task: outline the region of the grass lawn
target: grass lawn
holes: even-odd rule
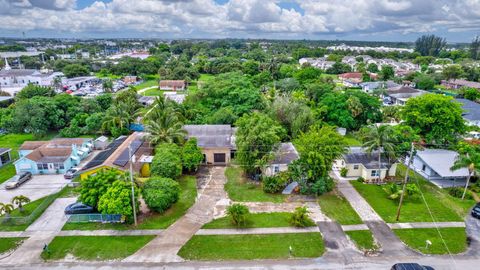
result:
[[[0,254],[5,253],[9,251],[17,248],[22,242],[25,238],[19,237],[15,237],[13,238],[0,238]]]
[[[426,229],[397,229],[392,231],[408,246],[425,254],[448,254],[447,250],[436,228],[430,228]],[[464,228],[438,228],[450,252],[454,254],[460,253],[466,250],[467,245],[466,242],[466,233]],[[432,243],[430,247],[426,250],[426,240],[430,240]]]
[[[10,163],[0,168],[0,184],[15,176],[16,172],[16,171],[15,167],[13,163]]]
[[[198,80],[199,81],[207,81],[213,79],[215,76],[211,74],[200,74],[200,76]]]
[[[137,91],[145,88],[154,86],[158,86],[159,81],[156,79],[152,80],[148,80],[143,82],[139,84],[134,86],[134,87]]]
[[[251,213],[246,216],[246,224],[240,227],[243,228],[262,228],[283,227],[287,227],[291,226],[289,222],[290,216],[291,218],[291,213],[283,212],[276,212],[274,213]],[[216,219],[209,223],[206,224],[201,228],[206,229],[212,229],[235,228],[239,228],[232,224],[230,217],[221,217],[223,218]],[[315,226],[315,224],[311,219],[309,226]]]
[[[86,223],[66,223],[62,229],[63,230],[94,230],[113,229],[117,230],[140,229],[163,229],[168,227],[185,214],[190,207],[194,204],[197,195],[196,184],[196,178],[193,176],[183,176],[178,180],[181,190],[179,200],[172,207],[162,214],[153,214],[144,218],[143,220],[140,220],[138,226],[134,227],[133,225],[119,224]]]
[[[269,194],[264,192],[261,185],[257,185],[252,183],[248,183],[248,181],[243,175],[241,168],[237,167],[227,167],[225,173],[227,178],[227,182],[225,185],[225,189],[230,197],[233,201],[242,202],[270,202],[279,203],[284,202],[286,196],[279,194]]]
[[[370,230],[359,230],[355,231],[347,231],[345,232],[347,236],[351,239],[360,250],[370,250],[377,249],[378,247],[375,242],[372,234]]]
[[[142,93],[145,96],[159,96],[163,95],[164,91],[163,90],[155,89],[149,89]]]
[[[417,179],[426,201],[436,221],[442,222],[447,221],[463,221],[464,216],[468,214],[468,209],[476,203],[472,200],[462,201],[447,194],[446,191],[440,189],[425,180],[417,174],[411,174],[411,182],[416,183],[415,178]],[[360,183],[356,181],[350,181],[356,189],[368,202],[381,217],[387,222],[391,223],[396,222],[396,212],[398,205],[398,200],[389,200],[382,186]],[[402,207],[401,214],[399,222],[433,222],[428,210],[421,197],[414,199],[408,197]],[[404,170],[405,166],[399,165],[397,171],[397,176],[401,177],[405,172]]]
[[[106,260],[121,259],[129,256],[144,246],[156,236],[67,236],[65,237],[55,237],[49,245],[50,254],[43,252],[41,256],[44,259],[48,260],[63,259],[66,255],[71,255],[78,259],[85,260]]]
[[[193,260],[242,260],[265,259],[286,259],[290,257],[289,248],[291,245],[293,251],[291,257],[306,258],[320,257],[324,251],[324,245],[320,233],[298,233],[296,234],[277,234],[255,235],[194,235],[181,249],[178,254],[184,259]]]
[[[340,194],[335,192],[331,192],[326,194],[321,195],[318,199],[318,201],[323,213],[327,215],[330,218],[338,222],[343,225],[361,224],[363,223],[361,219],[356,212],[352,207],[348,201]]]
[[[361,146],[362,144],[355,136],[351,134],[348,134],[344,136],[344,138],[348,146]]]

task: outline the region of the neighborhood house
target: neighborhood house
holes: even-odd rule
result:
[[[11,162],[11,154],[10,156],[11,149],[9,148],[0,148],[0,167],[1,167],[10,162]]]
[[[458,153],[454,151],[442,149],[425,149],[417,152],[412,162],[414,170],[425,178],[429,180],[451,180],[449,181],[465,180],[468,176],[469,173],[467,168],[462,168],[454,171],[450,170],[458,156]]]
[[[468,125],[472,126],[476,126],[480,127],[480,104],[477,103],[473,101],[466,99],[455,99],[455,101],[460,102],[463,110],[462,116]]]
[[[229,125],[185,125],[183,128],[188,132],[187,138],[195,137],[197,140],[197,144],[201,149],[204,156],[204,163],[209,164],[222,165],[230,163],[231,158],[235,149],[235,136],[234,138],[235,130]]]
[[[266,176],[272,176],[280,172],[288,170],[288,166],[295,160],[299,159],[299,155],[294,145],[290,142],[286,143],[281,143],[278,149],[275,154],[274,158],[263,170],[263,174]]]
[[[366,181],[379,180],[383,180],[387,177],[395,176],[396,172],[396,163],[390,163],[387,158],[383,155],[381,156],[380,167],[380,172],[379,169],[379,153],[377,152],[367,153],[363,148],[359,147],[350,147],[348,153],[343,155],[341,159],[335,161],[334,165],[338,170],[343,168],[347,169],[346,177],[354,178],[363,177]]]
[[[415,89],[409,86],[407,86],[402,85],[396,87],[388,88],[385,95],[384,96],[384,103],[388,104],[389,105],[405,105],[405,104],[409,98],[420,96],[427,93],[426,91]]]
[[[178,91],[182,91],[186,89],[186,82],[183,80],[161,80],[159,84],[160,91],[161,90]]]
[[[480,83],[478,82],[469,81],[460,79],[451,79],[449,80],[442,80],[441,84],[447,88],[452,89],[458,89],[464,87],[479,89],[480,91]]]
[[[14,163],[17,173],[24,172],[29,172],[33,174],[45,174],[64,173],[71,168],[78,165],[80,161],[87,157],[89,152],[93,149],[93,145],[90,139],[76,138],[70,139],[54,139],[50,141],[26,141],[20,146],[19,151],[20,158]]]

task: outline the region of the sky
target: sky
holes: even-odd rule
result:
[[[0,37],[16,37],[79,38],[155,38],[172,39],[195,38],[254,38],[277,39],[327,39],[379,41],[413,41],[420,35],[432,33],[446,38],[450,42],[470,42],[480,31],[480,0],[0,0]]]

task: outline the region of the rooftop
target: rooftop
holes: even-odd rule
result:
[[[464,177],[468,176],[468,169],[464,168],[453,171],[450,170],[458,156],[458,152],[442,149],[424,149],[417,152],[416,156],[422,160],[433,170],[442,177]]]
[[[362,164],[365,168],[370,169],[379,169],[378,158],[378,152],[367,153],[362,147],[350,147],[348,153],[343,155],[343,158],[347,164]],[[381,169],[386,169],[389,162],[383,155],[381,158]]]
[[[296,149],[292,143],[288,142],[289,143],[281,143],[278,150],[277,150],[275,154],[275,159],[269,164],[289,164],[295,160],[299,159],[299,155]]]
[[[480,120],[480,104],[477,103],[473,101],[466,99],[455,99],[455,101],[460,102],[464,111],[461,115],[466,119],[472,121],[476,121]]]
[[[11,151],[11,149],[9,148],[0,148],[0,155],[2,155],[6,153]]]
[[[184,128],[188,134],[188,138],[193,137],[197,138],[197,145],[200,147],[222,147],[233,148],[234,140],[233,138],[234,132],[230,125],[185,125]]]

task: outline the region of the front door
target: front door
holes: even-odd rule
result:
[[[54,164],[52,163],[48,163],[48,169],[50,172],[54,172],[55,171],[54,166]]]
[[[226,154],[224,153],[214,153],[214,163],[225,163],[226,161]]]

